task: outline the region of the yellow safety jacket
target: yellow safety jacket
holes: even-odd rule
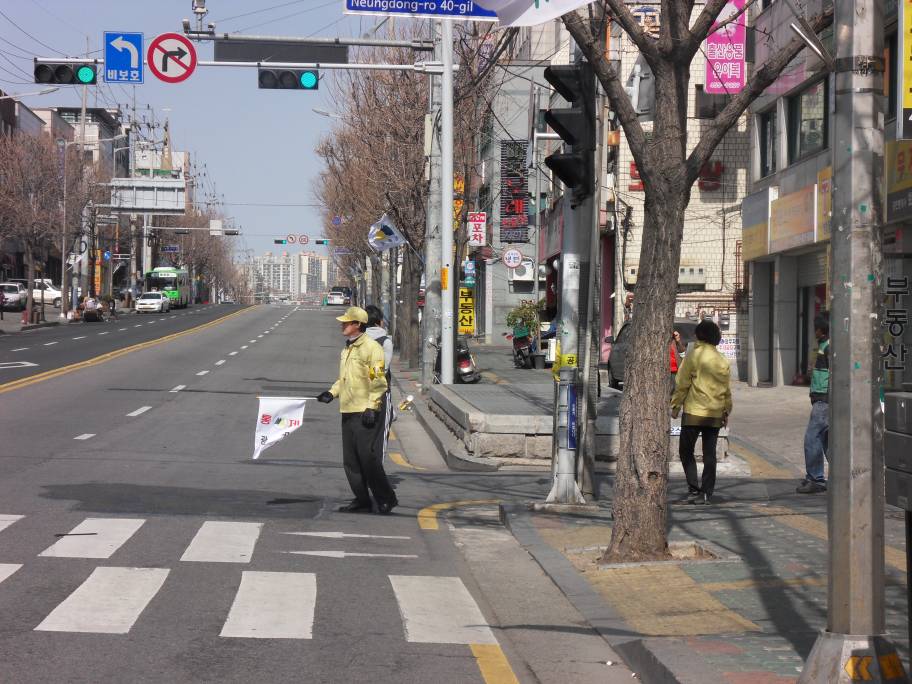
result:
[[[379,410],[381,400],[387,388],[384,365],[384,355],[383,348],[366,334],[362,334],[342,351],[338,379],[329,390],[332,395],[340,400],[340,413],[360,413],[367,409]]]
[[[719,418],[732,411],[732,399],[730,387],[730,366],[728,361],[713,344],[697,341],[691,351],[686,354],[676,376],[676,388],[671,401],[672,408],[683,407],[683,412],[693,416]]]

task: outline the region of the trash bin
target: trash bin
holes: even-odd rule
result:
[[[545,363],[546,359],[544,353],[534,353],[533,356],[533,362],[534,368],[540,370],[545,368]]]

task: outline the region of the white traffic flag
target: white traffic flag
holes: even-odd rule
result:
[[[368,239],[369,244],[375,251],[380,252],[408,243],[403,235],[388,216],[384,213],[380,220],[372,225],[369,230]]]
[[[564,14],[589,4],[593,0],[475,0],[476,4],[485,9],[496,12],[500,26],[516,27],[538,25],[557,18]]]
[[[306,399],[300,398],[278,397],[259,397],[259,408],[255,434],[254,452],[252,458],[257,459],[264,450],[279,442],[302,425]]]

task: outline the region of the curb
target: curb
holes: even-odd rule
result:
[[[523,506],[500,504],[500,519],[517,541],[533,558],[594,630],[622,657],[628,667],[636,672],[640,680],[649,684],[692,684],[722,681],[722,675],[711,668],[705,660],[679,640],[647,637],[631,630],[628,625],[563,555],[545,543],[528,520]]]

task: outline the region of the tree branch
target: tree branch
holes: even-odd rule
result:
[[[624,88],[617,73],[608,60],[600,53],[599,42],[595,40],[589,28],[587,18],[578,11],[563,15],[563,22],[586,57],[608,97],[612,108],[615,112],[628,140],[631,150],[642,150],[645,144],[646,137],[631,101]]]
[[[694,183],[699,174],[699,170],[708,159],[726,133],[752,102],[762,94],[764,90],[775,82],[785,68],[805,47],[805,43],[796,36],[782,49],[777,52],[755,71],[744,88],[736,94],[715,118],[687,159],[687,174],[688,184]],[[814,17],[809,23],[816,34],[831,25],[833,20],[833,12],[832,8]]]
[[[604,0],[614,20],[620,25],[647,60],[658,60],[660,56],[656,41],[644,31],[630,10],[628,5],[622,0]],[[563,16],[565,25],[570,28],[567,22],[570,13]],[[579,21],[584,21],[581,15]],[[576,10],[572,14],[577,14]]]

